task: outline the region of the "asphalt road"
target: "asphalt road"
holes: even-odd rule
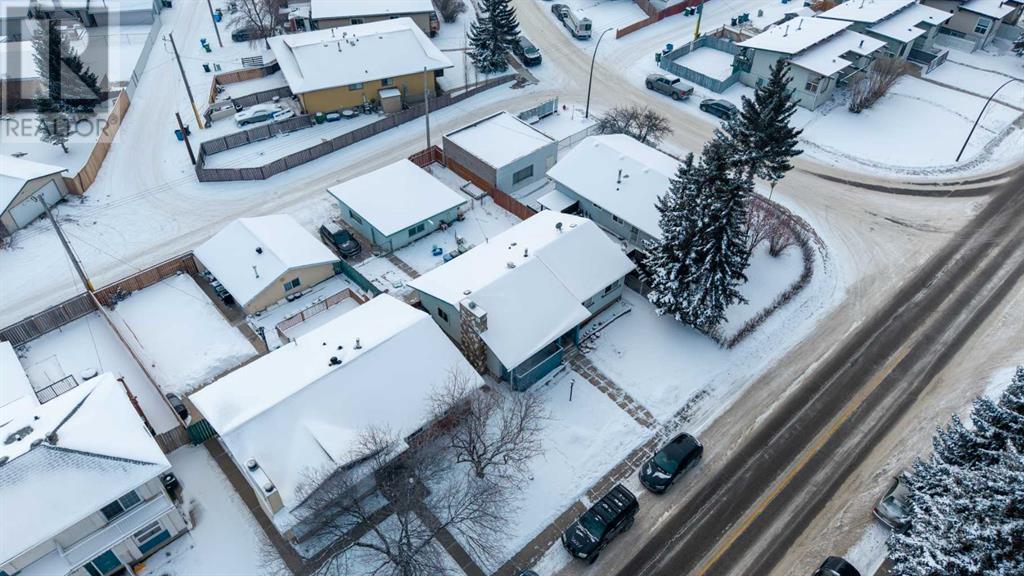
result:
[[[632,551],[617,550],[615,555],[633,554],[617,572],[620,576],[703,574],[767,574],[847,475],[908,407],[1024,274],[1024,174],[1020,174],[995,193],[990,203],[903,285],[889,303],[863,322],[832,353],[821,359],[782,404],[776,407],[727,459],[687,494],[669,494],[686,501],[658,520],[658,529],[644,545]]]

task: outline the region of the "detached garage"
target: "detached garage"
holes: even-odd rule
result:
[[[67,190],[62,174],[66,169],[61,167],[39,163],[10,156],[0,156],[0,230],[0,237],[10,236],[15,231],[26,226],[45,213],[44,208],[40,202],[33,200],[34,196],[42,198],[48,206],[53,206],[67,195]]]
[[[446,160],[460,165],[499,190],[508,194],[544,179],[547,171],[555,164],[558,152],[558,142],[508,112],[501,112],[445,135],[443,139],[443,149]]]

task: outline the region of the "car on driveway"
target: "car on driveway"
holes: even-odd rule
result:
[[[177,394],[171,393],[166,393],[165,396],[168,402],[173,409],[182,421],[188,423],[190,416],[189,411],[182,400]]]
[[[278,104],[256,104],[234,115],[234,120],[239,127],[269,121],[281,121],[295,116],[295,112],[291,108]]]
[[[513,46],[513,51],[520,59],[525,66],[530,67],[541,64],[542,58],[540,50],[528,39],[524,36],[520,36],[516,43]]]
[[[585,560],[592,564],[606,545],[618,535],[628,530],[633,524],[638,505],[636,497],[627,489],[618,483],[597,502],[566,529],[561,538],[562,544],[572,556]]]
[[[670,79],[665,76],[658,74],[651,74],[646,77],[645,84],[647,89],[661,93],[669,96],[676,100],[681,100],[689,97],[694,91],[693,87],[683,83],[680,78]]]
[[[851,564],[841,557],[829,556],[814,573],[813,576],[861,576],[860,572]]]
[[[357,255],[361,252],[361,246],[351,233],[335,223],[331,222],[320,227],[319,232],[322,240],[327,244],[335,249],[342,257],[347,258]]]
[[[900,532],[905,531],[910,525],[910,491],[903,476],[899,475],[895,477],[889,489],[875,506],[872,512],[880,521],[891,529]]]
[[[702,111],[709,113],[726,121],[730,120],[739,114],[739,109],[729,101],[721,99],[705,99],[700,102],[699,107]]]
[[[703,447],[699,441],[690,434],[683,433],[677,436],[642,465],[638,473],[641,484],[650,491],[659,494],[663,493],[687,470],[701,459],[703,451]]]

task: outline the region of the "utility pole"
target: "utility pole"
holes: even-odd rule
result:
[[[428,155],[431,147],[431,140],[429,114],[429,93],[427,72],[427,68],[425,66],[423,79],[424,87],[424,101],[426,125],[426,148],[428,151]]]
[[[200,129],[204,128],[204,125],[200,118],[190,86],[173,37],[173,33],[169,33],[168,35],[179,69],[181,75],[193,110],[197,125]]]
[[[695,41],[700,35],[700,27],[702,16],[703,10],[704,0],[702,0],[698,8],[698,18],[697,22],[694,37]]]
[[[61,243],[73,265],[87,292],[92,293],[94,288],[90,280],[87,276],[77,256],[74,252],[58,223],[53,216],[46,202],[39,194],[31,197],[42,205],[47,216],[55,230]]]
[[[219,31],[219,27],[216,19],[214,15],[214,12],[212,7],[211,0],[207,0],[208,7],[215,30],[218,41],[219,46],[223,49],[223,45]]]
[[[175,111],[175,115],[179,129],[183,137],[183,140],[188,152],[192,165],[196,165],[196,160],[189,140],[189,136],[183,123],[179,113]]]

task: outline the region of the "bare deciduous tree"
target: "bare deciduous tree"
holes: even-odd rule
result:
[[[455,22],[459,14],[463,13],[467,11],[467,7],[464,0],[436,0],[435,3],[436,4],[444,22],[449,23]]]
[[[471,378],[457,371],[453,371],[444,387],[440,388],[432,398],[433,413],[436,419],[448,418],[447,425],[442,427],[441,438],[451,451],[457,462],[469,464],[477,478],[503,483],[525,474],[529,460],[543,452],[540,434],[548,416],[539,397],[535,394],[517,393],[506,393],[486,387],[476,388]]]
[[[887,57],[879,57],[874,60],[862,78],[855,83],[851,90],[851,100],[849,106],[851,112],[858,113],[872,105],[888,91],[902,75],[906,73],[911,65],[904,61],[897,58]]]
[[[230,21],[230,27],[234,30],[249,30],[248,38],[251,45],[263,39],[265,46],[269,48],[267,39],[277,34],[279,28],[286,21],[287,15],[281,10],[287,6],[287,0],[237,0],[238,10]]]
[[[603,134],[625,134],[632,137],[642,143],[655,145],[661,142],[664,137],[672,132],[667,119],[649,107],[637,105],[617,106],[600,118],[598,122],[598,130]]]
[[[774,257],[779,256],[787,248],[796,244],[797,239],[792,228],[774,206],[762,198],[754,198],[750,204],[748,214],[748,248],[751,252],[763,242],[768,241],[769,254]]]

